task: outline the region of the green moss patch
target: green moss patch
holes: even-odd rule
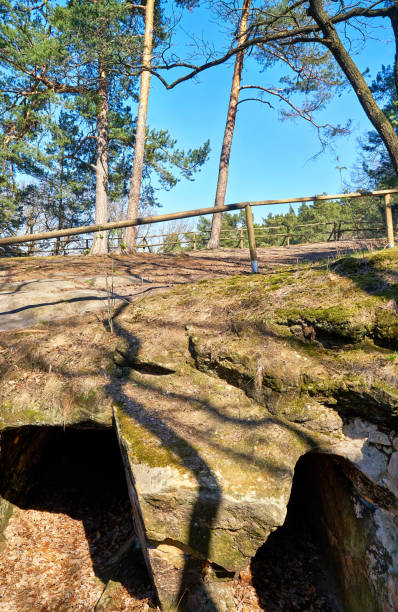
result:
[[[362,323],[358,321],[360,311],[358,307],[354,306],[349,306],[345,307],[337,306],[310,308],[281,308],[276,310],[275,315],[275,321],[280,324],[286,324],[290,326],[299,324],[306,325],[313,325],[315,330],[356,342],[364,338],[368,332],[369,334],[370,324]]]

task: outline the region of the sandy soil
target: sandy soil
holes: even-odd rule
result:
[[[151,293],[164,291],[173,286],[196,281],[206,278],[217,278],[237,274],[250,273],[251,267],[247,249],[221,249],[213,251],[203,251],[174,255],[140,254],[129,256],[122,255],[19,258],[0,258],[0,331],[30,327],[42,322],[98,311],[106,311],[120,304],[140,299]],[[270,273],[277,268],[339,257],[345,254],[374,248],[377,244],[375,240],[361,241],[343,241],[258,249],[259,267],[260,273]]]
[[[120,275],[125,275],[139,282],[178,284],[211,277],[250,272],[250,261],[248,249],[230,249],[206,250],[173,255],[142,253],[134,255],[48,257],[20,258],[0,258],[0,290],[5,283],[22,282],[32,279],[48,279],[52,278],[65,279],[81,276],[94,276],[114,273]],[[295,264],[301,262],[339,257],[344,254],[373,249],[384,242],[376,239],[348,240],[336,242],[324,242],[284,247],[258,248],[260,272],[279,266]]]

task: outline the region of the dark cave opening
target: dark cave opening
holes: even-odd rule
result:
[[[134,532],[131,507],[129,499],[123,463],[116,435],[113,429],[42,427],[29,426],[3,432],[1,439],[0,468],[0,494],[3,499],[9,501],[21,511],[21,520],[25,519],[22,511],[32,510],[63,516],[70,517],[83,525],[82,534],[87,540],[90,559],[95,575],[104,586],[111,580],[122,584],[126,592],[134,599],[142,599],[152,591],[148,574]],[[66,542],[64,546],[71,546],[73,557],[73,544]],[[79,557],[73,561],[78,568]]]
[[[257,552],[251,563],[252,583],[256,590],[261,607],[269,612],[283,611],[301,611],[342,612],[344,608],[340,598],[338,578],[334,560],[331,554],[327,534],[327,519],[323,511],[325,496],[329,482],[328,473],[342,470],[332,457],[314,453],[310,453],[300,458],[296,466],[285,523],[271,534],[266,542]]]

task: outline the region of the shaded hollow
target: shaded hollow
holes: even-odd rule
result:
[[[325,489],[329,486],[328,472],[340,469],[332,457],[316,454],[308,454],[300,458],[296,466],[286,518],[284,525],[271,534],[266,542],[257,552],[251,563],[252,584],[256,590],[261,607],[269,612],[284,610],[289,611],[304,611],[341,612],[344,608],[340,600],[335,559],[330,549],[327,535],[329,518],[323,511]]]
[[[0,476],[0,494],[3,500],[15,506],[5,532],[6,542],[0,564],[0,602],[9,602],[10,606],[29,605],[31,609],[94,609],[109,579],[119,584],[120,608],[116,602],[112,609],[130,609],[130,604],[152,596],[149,578],[134,536],[131,510],[123,465],[115,432],[109,429],[64,429],[57,427],[24,427],[4,432],[1,437]]]

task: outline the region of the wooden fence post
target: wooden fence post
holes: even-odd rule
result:
[[[197,249],[197,233],[195,232],[193,232],[193,250],[196,251]]]
[[[245,208],[248,234],[251,263],[252,273],[258,273],[258,264],[255,238],[253,220],[253,216],[251,207],[248,203]]]
[[[388,247],[394,247],[395,244],[394,239],[394,231],[392,214],[391,203],[391,194],[385,194],[384,198],[385,212],[386,233],[387,235]]]
[[[334,239],[336,239],[336,222],[334,222],[333,225],[332,229],[328,238],[327,239],[328,242]]]
[[[143,243],[145,246],[143,247],[143,251],[146,247],[147,248],[149,253],[152,253],[152,249],[147,240],[145,236],[143,238]]]
[[[242,228],[240,228],[239,241],[239,248],[242,249],[244,248],[244,229]]]

